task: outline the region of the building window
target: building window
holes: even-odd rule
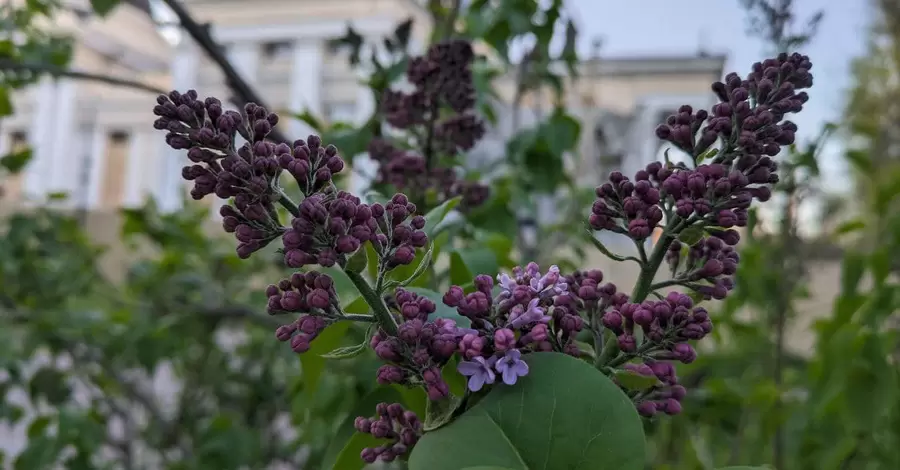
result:
[[[102,208],[119,208],[124,196],[127,177],[130,136],[127,131],[116,130],[108,133],[103,162],[103,180],[98,205]]]
[[[291,57],[293,50],[293,42],[289,41],[272,41],[261,44],[263,60],[271,61],[285,59]]]
[[[329,123],[344,122],[355,122],[357,109],[356,103],[352,102],[333,102],[325,106],[325,118]]]

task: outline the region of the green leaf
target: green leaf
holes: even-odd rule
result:
[[[842,235],[854,232],[865,229],[866,225],[865,221],[861,219],[854,219],[845,222],[841,224],[835,229],[834,234],[837,235]]]
[[[317,117],[314,115],[307,109],[300,113],[292,115],[294,118],[310,126],[314,130],[320,133],[322,133],[326,128],[325,124]],[[326,142],[327,144],[332,142]],[[342,150],[340,147],[338,150]]]
[[[452,395],[446,399],[438,401],[433,401],[429,400],[427,403],[425,419],[423,426],[424,432],[430,432],[448,424],[451,421],[454,414],[462,405],[462,399],[458,396]]]
[[[866,256],[856,252],[846,252],[842,263],[841,280],[841,294],[851,294],[856,292],[865,270]]]
[[[438,226],[446,217],[461,201],[461,196],[457,196],[446,201],[431,210],[425,215],[426,223],[424,229],[423,229],[431,240],[436,235]]]
[[[583,361],[559,353],[535,353],[524,357],[531,370],[514,385],[495,384],[486,397],[451,423],[424,436],[416,445],[409,460],[409,470],[453,470],[475,466],[497,466],[514,470],[545,468],[596,470],[643,470],[645,463],[645,446],[642,423],[630,399],[608,378]]]
[[[507,467],[489,466],[477,466],[473,467],[467,467],[462,470],[514,470]]]
[[[360,456],[361,451],[365,448],[379,445],[384,442],[375,439],[369,434],[362,434],[355,432],[354,421],[359,416],[371,417],[375,415],[375,408],[378,403],[390,403],[401,402],[402,398],[398,391],[391,387],[379,387],[361,399],[353,408],[331,439],[320,466],[324,469],[331,468],[338,470],[348,469],[349,470],[362,469],[365,465]]]
[[[625,261],[630,259],[629,257],[625,257],[614,253],[609,250],[600,240],[596,238],[593,231],[590,227],[586,226],[587,230],[587,239],[593,244],[596,249],[612,260],[620,262]]]
[[[13,105],[10,97],[9,88],[0,85],[0,117],[12,115],[13,111]]]
[[[757,466],[759,467],[743,466],[732,466],[728,467],[724,467],[715,469],[718,470],[766,470],[770,468],[771,467]]]
[[[405,287],[409,285],[423,274],[433,261],[434,247],[434,242],[430,243],[427,251],[423,255],[421,259],[412,274],[410,275],[404,280],[400,282],[400,286]]]
[[[698,164],[705,160],[714,158],[719,153],[719,149],[715,148],[710,148],[697,157],[695,161]]]
[[[348,259],[346,265],[344,269],[349,272],[359,273],[366,269],[368,265],[368,261],[367,252],[365,249],[360,249]]]
[[[638,391],[642,391],[650,389],[659,383],[658,377],[642,375],[632,371],[619,369],[614,372],[615,378],[622,386],[629,390]]]
[[[50,418],[46,416],[40,416],[31,421],[28,427],[27,431],[27,435],[29,439],[34,439],[44,434],[46,430],[50,423]]]
[[[340,347],[335,349],[328,353],[323,354],[321,357],[327,359],[347,359],[355,357],[361,354],[365,351],[368,344],[368,340],[356,345]]]
[[[493,251],[487,247],[475,247],[471,248],[463,248],[455,250],[450,253],[450,279],[453,284],[460,285],[470,284],[475,276],[481,274],[485,274],[493,278],[497,274],[498,268],[497,257]]]
[[[581,125],[579,121],[572,116],[568,114],[561,108],[557,108],[551,116],[548,121],[543,124],[540,129],[540,135],[547,143],[551,151],[555,152],[560,156],[565,152],[574,149],[578,143],[581,130]]]
[[[322,356],[338,347],[351,323],[347,321],[342,321],[329,326],[317,337],[312,341],[310,350],[304,353],[299,355],[302,369],[304,392],[310,400],[316,393],[318,389],[320,380],[325,367],[326,359]]]
[[[704,233],[702,228],[696,226],[692,226],[685,229],[681,231],[678,235],[678,240],[684,243],[689,246],[692,246],[697,243],[703,239]]]
[[[428,289],[415,287],[408,287],[406,290],[427,298],[436,304],[436,311],[429,316],[429,318],[445,318],[454,320],[458,326],[464,327],[468,327],[472,324],[469,319],[460,315],[454,308],[448,306],[443,303],[443,295],[437,292]]]
[[[25,149],[10,153],[0,158],[0,166],[4,167],[9,173],[16,174],[23,170],[31,160],[33,156],[32,150],[30,147]]]
[[[108,14],[119,4],[119,0],[91,0],[91,5],[95,13],[102,17]]]

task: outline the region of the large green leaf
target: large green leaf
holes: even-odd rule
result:
[[[537,353],[525,356],[531,372],[512,387],[498,383],[484,399],[453,422],[436,431],[426,434],[415,447],[409,462],[410,470],[456,470],[469,467],[496,466],[513,470],[547,469],[592,470],[641,470],[645,464],[645,445],[641,420],[629,398],[605,376],[583,361],[559,353]]]
[[[458,285],[464,285],[470,283],[476,275],[483,274],[493,277],[497,274],[498,268],[497,256],[491,248],[484,246],[479,247],[463,248],[451,252],[450,265],[450,278],[452,283]]]

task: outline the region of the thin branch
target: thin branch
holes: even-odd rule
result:
[[[221,70],[229,87],[233,93],[232,102],[241,107],[251,102],[270,110],[272,109],[264,103],[262,99],[232,64],[227,57],[222,46],[216,42],[210,33],[208,25],[202,25],[198,23],[178,0],[162,0],[176,16],[181,26],[190,37],[203,49],[206,54]],[[291,142],[277,128],[273,128],[270,135],[273,140],[281,142]]]
[[[130,88],[155,94],[163,94],[167,93],[166,91],[138,81],[101,74],[69,69],[44,63],[27,62],[23,62],[7,59],[0,59],[0,70],[5,71],[29,71],[39,73],[46,73],[57,78],[62,77],[66,77],[99,82],[119,87]]]

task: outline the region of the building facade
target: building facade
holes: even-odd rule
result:
[[[0,153],[28,143],[34,150],[34,159],[21,176],[7,183],[3,205],[42,201],[49,193],[68,192],[67,204],[97,212],[139,205],[151,196],[165,209],[179,208],[187,189],[179,174],[184,161],[179,153],[168,149],[152,125],[153,95],[145,92],[91,82],[48,78],[14,98],[18,113],[0,122]],[[200,23],[210,24],[213,37],[223,46],[236,68],[276,112],[308,110],[328,121],[360,121],[370,114],[374,105],[367,89],[360,83],[361,71],[352,69],[342,52],[329,47],[328,40],[344,35],[348,24],[366,38],[377,39],[391,33],[397,24],[410,17],[415,19],[410,48],[421,52],[430,30],[430,17],[417,0],[345,0],[329,2],[306,0],[186,0],[185,4]],[[568,84],[566,99],[570,112],[583,120],[582,140],[570,164],[581,183],[593,185],[611,168],[630,173],[658,156],[659,148],[652,130],[665,115],[684,102],[704,107],[711,103],[710,83],[721,76],[724,57],[691,55],[682,57],[590,58],[579,65],[579,79]],[[197,89],[205,96],[229,96],[221,73],[189,37],[180,37],[175,45],[163,39],[145,1],[129,1],[103,20],[66,14],[60,22],[77,38],[73,68],[134,79],[165,89]],[[502,154],[504,140],[513,133],[510,111],[500,102],[499,122],[476,152],[490,159]],[[519,126],[532,125],[552,104],[550,91],[525,97]],[[510,103],[516,86],[512,75],[500,78],[495,85],[505,102]],[[284,119],[283,130],[290,136],[304,136],[310,131],[300,120]]]

